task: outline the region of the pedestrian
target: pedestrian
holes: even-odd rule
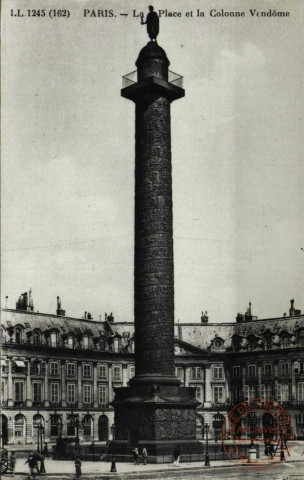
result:
[[[77,478],[81,477],[82,472],[81,471],[81,461],[79,456],[77,456],[74,463],[75,463],[76,475]]]
[[[13,450],[10,455],[9,462],[10,469],[12,473],[14,473],[16,461],[15,453]]]
[[[138,465],[139,463],[139,453],[137,448],[134,448],[132,452],[133,455],[134,465]]]
[[[143,464],[146,465],[147,463],[147,450],[144,445],[142,449],[142,454]]]
[[[30,453],[25,463],[25,464],[28,463],[30,472],[30,476],[34,477],[39,473],[37,459],[33,452],[30,452]],[[36,472],[33,471],[36,470]]]
[[[273,459],[274,453],[274,446],[272,442],[270,442],[269,445],[269,454],[271,457],[271,459]]]
[[[174,461],[173,462],[174,465],[179,467],[180,466],[179,463],[181,454],[179,446],[178,446],[174,449],[173,453],[173,457]]]
[[[40,457],[40,468],[39,472],[40,474],[45,473],[46,473],[45,466],[44,462],[45,458],[42,454]]]
[[[49,457],[48,446],[47,442],[45,442],[44,445],[43,454],[45,457]]]

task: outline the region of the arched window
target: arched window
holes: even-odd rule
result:
[[[99,441],[107,441],[109,438],[109,421],[107,416],[105,415],[101,415],[98,420],[98,435]]]
[[[40,333],[36,331],[35,331],[33,335],[33,343],[34,345],[39,346],[41,342],[41,340]]]
[[[50,416],[51,424],[50,436],[54,437],[58,437],[61,432],[62,426],[62,420],[60,416],[61,415],[55,414],[53,415]]]
[[[25,427],[26,423],[24,415],[20,414],[19,414],[15,416],[14,427],[15,438],[16,437],[24,437],[25,435]]]
[[[38,437],[39,428],[44,427],[44,417],[40,414],[35,414],[33,418],[33,435],[34,439],[37,439]],[[34,443],[37,443],[37,440],[34,440]]]
[[[22,342],[22,329],[20,327],[16,327],[15,332],[15,341],[17,344],[21,344]]]
[[[78,416],[72,414],[67,417],[67,435],[75,437],[76,435],[76,425],[80,423],[79,422]]]
[[[85,437],[92,436],[92,418],[89,414],[85,415],[82,422],[83,424],[83,434]]]

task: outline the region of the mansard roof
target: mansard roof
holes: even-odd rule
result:
[[[34,312],[30,312],[11,310],[6,309],[2,311],[1,322],[6,330],[10,325],[14,327],[22,325],[28,330],[39,329],[42,333],[49,332],[56,330],[61,333],[67,333],[72,331],[78,334],[82,334],[86,333],[95,336],[100,336],[101,333],[105,331],[105,322],[97,322],[90,320],[82,319],[78,319]]]

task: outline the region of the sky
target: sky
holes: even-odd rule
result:
[[[170,69],[184,77],[185,96],[171,105],[175,282],[175,321],[199,323],[202,310],[208,311],[209,322],[232,322],[238,312],[245,312],[251,300],[253,315],[263,318],[281,316],[288,311],[290,298],[295,298],[295,306],[304,310],[303,167],[303,5],[301,1],[194,1],[165,0],[153,2],[155,10],[168,10],[160,19],[159,45],[164,48],[170,61]],[[136,14],[148,12],[148,6],[139,1],[43,0],[39,1],[4,0],[2,9],[2,305],[13,309],[20,294],[32,288],[35,311],[55,314],[57,294],[67,315],[81,318],[87,310],[97,319],[112,311],[117,321],[133,321],[134,201],[134,104],[120,96],[122,76],[134,70],[137,56],[149,39]],[[271,10],[289,12],[288,18],[252,16],[249,9],[259,12]],[[70,17],[50,18],[50,9],[67,9]],[[246,16],[237,18],[215,15],[224,12],[244,11]],[[113,10],[113,16],[95,17],[98,9]],[[46,11],[45,16],[32,16],[37,5]],[[180,12],[181,16],[169,17],[169,12]],[[198,18],[197,8],[206,15]],[[24,17],[15,16],[18,8]]]

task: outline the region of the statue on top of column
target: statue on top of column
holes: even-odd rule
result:
[[[143,17],[141,17],[141,24],[143,25],[147,24],[147,32],[149,36],[152,41],[156,41],[156,38],[159,33],[159,19],[158,14],[154,11],[154,7],[153,6],[149,6],[149,12],[147,15],[145,23],[143,20]]]

